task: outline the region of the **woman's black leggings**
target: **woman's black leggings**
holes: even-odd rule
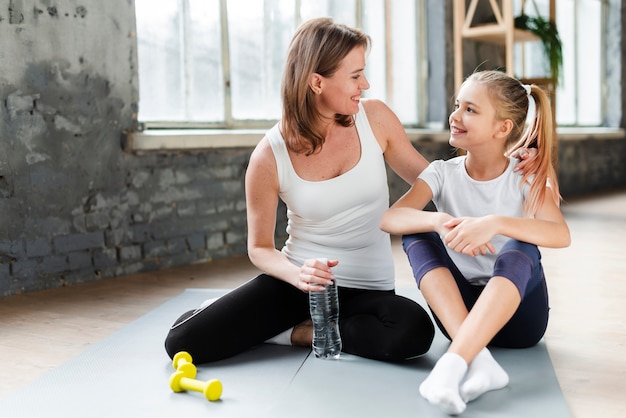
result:
[[[285,282],[266,274],[262,274],[226,294],[205,308],[188,311],[174,322],[165,340],[165,347],[170,358],[180,351],[188,351],[196,363],[206,363],[231,357],[255,346],[309,318],[308,294],[299,290]],[[385,361],[398,361],[422,355],[428,351],[434,337],[434,327],[428,313],[418,303],[389,291],[364,290],[340,287],[338,291],[340,308],[340,330],[344,352],[368,358]]]

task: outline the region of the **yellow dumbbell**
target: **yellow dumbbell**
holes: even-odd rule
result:
[[[222,390],[222,384],[219,380],[214,379],[204,382],[192,378],[186,377],[185,372],[181,371],[177,371],[170,376],[170,387],[175,392],[189,391],[190,390],[203,393],[206,399],[210,401],[215,401],[221,398]]]
[[[188,352],[182,351],[177,353],[173,358],[172,363],[173,367],[178,371],[184,372],[186,377],[191,378],[195,378],[197,373],[197,368],[192,362],[192,357]]]

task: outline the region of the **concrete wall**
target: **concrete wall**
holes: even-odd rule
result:
[[[120,144],[123,132],[133,127],[138,101],[138,89],[133,0],[11,0],[0,4],[0,165],[0,295],[41,289],[245,253],[245,207],[242,180],[250,149],[224,149],[204,153],[136,156],[123,152]]]
[[[0,296],[73,284],[132,273],[245,254],[246,225],[243,177],[251,148],[216,149],[192,153],[152,153],[137,155],[123,152],[121,142],[124,132],[134,127],[138,102],[137,60],[134,33],[134,9],[132,0],[10,0],[0,4],[0,211]],[[626,154],[626,138],[608,140],[588,139],[562,141],[560,152],[563,194],[571,195],[626,186],[626,176],[621,161]],[[453,154],[445,142],[426,138],[414,144],[429,159],[448,157]],[[392,199],[399,197],[408,186],[394,176],[389,178]],[[284,234],[284,207],[279,207],[279,244]],[[447,65],[445,84],[451,84]],[[436,112],[441,112],[442,102],[437,102]]]

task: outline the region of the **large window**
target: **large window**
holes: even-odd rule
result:
[[[435,0],[136,0],[139,67],[139,121],[150,127],[265,128],[280,117],[280,83],[287,47],[296,28],[304,20],[319,16],[331,16],[338,22],[363,28],[372,38],[373,44],[365,70],[372,87],[363,96],[382,99],[394,110],[406,127],[444,126],[447,113],[440,120],[427,120],[428,106],[435,106],[447,98],[427,96],[438,90],[443,97],[443,88],[433,90],[432,80],[443,81],[438,74],[427,73],[445,71],[445,63],[428,66],[427,49],[436,54],[445,49],[445,33],[426,40],[427,24],[440,28],[443,22],[426,22],[426,7],[436,9],[444,7]],[[607,19],[608,5],[619,0],[556,0],[556,20],[563,46],[563,72],[556,91],[556,118],[559,126],[600,126],[607,121],[607,100],[611,95],[606,74],[616,73],[607,66]],[[526,78],[545,77],[547,66],[540,43],[529,43],[516,48],[516,73]],[[549,16],[550,0],[514,0],[514,10],[520,10],[523,2],[527,15],[536,14],[535,5],[542,16]]]
[[[424,52],[423,1],[406,0],[136,0],[140,95],[138,120],[151,127],[237,127],[266,126],[280,117],[280,81],[288,45],[297,26],[303,21],[313,17],[330,16],[337,22],[363,28],[373,39],[373,46],[367,61],[366,72],[372,88],[363,96],[379,98],[389,103],[406,126],[423,126],[424,105],[419,96],[426,76],[420,73]]]

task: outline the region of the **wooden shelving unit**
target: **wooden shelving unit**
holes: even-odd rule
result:
[[[454,67],[455,91],[459,88],[464,79],[463,68],[463,40],[471,40],[485,42],[504,46],[504,65],[508,74],[513,76],[514,60],[513,54],[514,44],[528,42],[540,42],[539,38],[527,31],[516,29],[514,25],[514,19],[513,0],[487,0],[496,20],[495,23],[473,25],[473,20],[479,0],[470,0],[468,7],[466,9],[466,0],[454,0],[453,5],[454,35]],[[534,79],[535,82],[553,88],[555,84],[552,76],[544,79]],[[550,0],[550,18],[555,19],[555,0]],[[523,0],[522,10],[526,7]]]

